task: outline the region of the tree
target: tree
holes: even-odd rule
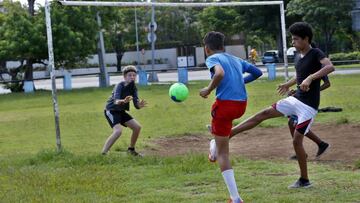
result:
[[[20,66],[8,72],[16,79],[19,72],[25,72],[23,80],[32,80],[32,63],[43,63],[47,60],[48,56],[44,9],[42,7],[34,16],[30,16],[26,8],[22,7],[18,2],[9,2],[5,1],[4,5],[6,12],[5,14],[0,14],[0,60],[14,60],[22,62]],[[89,55],[94,53],[96,43],[97,25],[94,17],[94,13],[88,7],[62,7],[54,2],[51,7],[52,21],[55,62],[57,67],[70,68],[75,67],[78,62],[86,59]]]
[[[326,0],[319,0],[315,1],[309,0],[291,0],[287,6],[287,16],[302,16],[302,20],[307,22],[312,25],[316,33],[316,35],[320,36],[323,43],[325,53],[329,54],[330,51],[332,51],[332,47],[334,34],[339,33],[344,33],[351,24],[351,17],[350,12],[352,8],[353,2],[352,0],[334,0],[330,2]]]

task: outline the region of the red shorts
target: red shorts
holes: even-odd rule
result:
[[[244,114],[246,109],[247,101],[241,101],[221,100],[216,100],[214,104],[213,103],[211,113],[212,117],[212,121],[211,124],[212,128],[212,132],[214,135],[221,136],[229,136],[231,131],[232,125],[233,120],[239,118]]]

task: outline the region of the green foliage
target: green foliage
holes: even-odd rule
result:
[[[302,20],[308,22],[314,27],[315,35],[319,36],[320,43],[324,44],[324,48],[326,53],[328,53],[332,50],[331,47],[334,42],[333,40],[334,34],[342,34],[347,32],[351,26],[351,17],[349,14],[352,8],[353,2],[352,0],[334,0],[330,3],[326,0],[320,0],[316,1],[308,0],[291,0],[287,5],[287,16],[302,16]]]
[[[338,53],[330,54],[330,59],[334,61],[351,60],[360,60],[360,52],[352,52],[348,53]]]

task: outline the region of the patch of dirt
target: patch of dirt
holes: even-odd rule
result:
[[[230,141],[230,155],[238,155],[253,159],[287,159],[295,153],[293,149],[291,136],[287,127],[273,128],[265,128],[257,127],[236,136]],[[312,131],[322,139],[330,144],[330,148],[321,156],[320,160],[324,162],[352,162],[360,160],[360,124],[316,124],[312,127]],[[204,128],[204,134],[189,134],[181,136],[168,138],[160,138],[153,141],[155,147],[147,148],[145,153],[150,155],[169,156],[181,155],[191,153],[204,153],[207,157],[208,151],[209,141],[211,137],[210,133],[206,133]],[[308,138],[304,138],[304,145],[310,161],[315,159],[315,155],[317,151],[317,145]]]

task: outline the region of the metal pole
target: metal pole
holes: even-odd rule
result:
[[[152,11],[151,14],[151,51],[152,49],[151,70],[152,70],[149,76],[149,81],[152,82],[157,82],[159,81],[157,75],[155,71],[154,73],[155,57],[155,47],[154,32],[155,16],[155,12],[154,5],[152,5],[151,10]],[[154,1],[156,0],[151,0]]]
[[[59,3],[66,6],[108,6],[129,7],[148,7],[152,6],[163,7],[201,7],[222,6],[246,6],[267,5],[279,5],[283,3],[282,1],[274,1],[240,2],[221,2],[201,3],[187,3],[185,2],[181,3],[177,3],[167,2],[169,3],[161,2],[156,2],[158,3],[152,2],[109,2],[103,1],[99,2],[95,1],[78,1],[60,0]]]
[[[283,52],[283,56],[285,72],[285,80],[287,81],[289,79],[288,66],[287,49],[286,36],[285,19],[284,3],[281,3],[280,6],[281,25],[282,36]]]
[[[56,85],[56,78],[55,73],[54,58],[53,47],[52,32],[51,23],[50,6],[48,0],[46,0],[45,3],[45,14],[46,22],[47,36],[48,50],[49,60],[50,74],[52,82],[52,94],[53,106],[55,121],[56,139],[56,143],[58,152],[61,151],[62,146],[61,145],[60,127],[59,124],[59,109],[57,100]]]
[[[98,51],[99,63],[100,67],[100,87],[108,87],[109,85],[109,79],[105,64],[105,49],[103,35],[101,28],[102,27],[101,22],[101,18],[99,12],[99,10],[96,14],[97,21],[99,28],[100,29],[98,35],[99,33],[98,46],[98,50],[100,49],[100,51]]]
[[[140,58],[139,47],[138,32],[137,16],[137,11],[135,6],[135,25],[136,37],[136,41],[137,57],[137,62],[139,68],[140,66]]]

